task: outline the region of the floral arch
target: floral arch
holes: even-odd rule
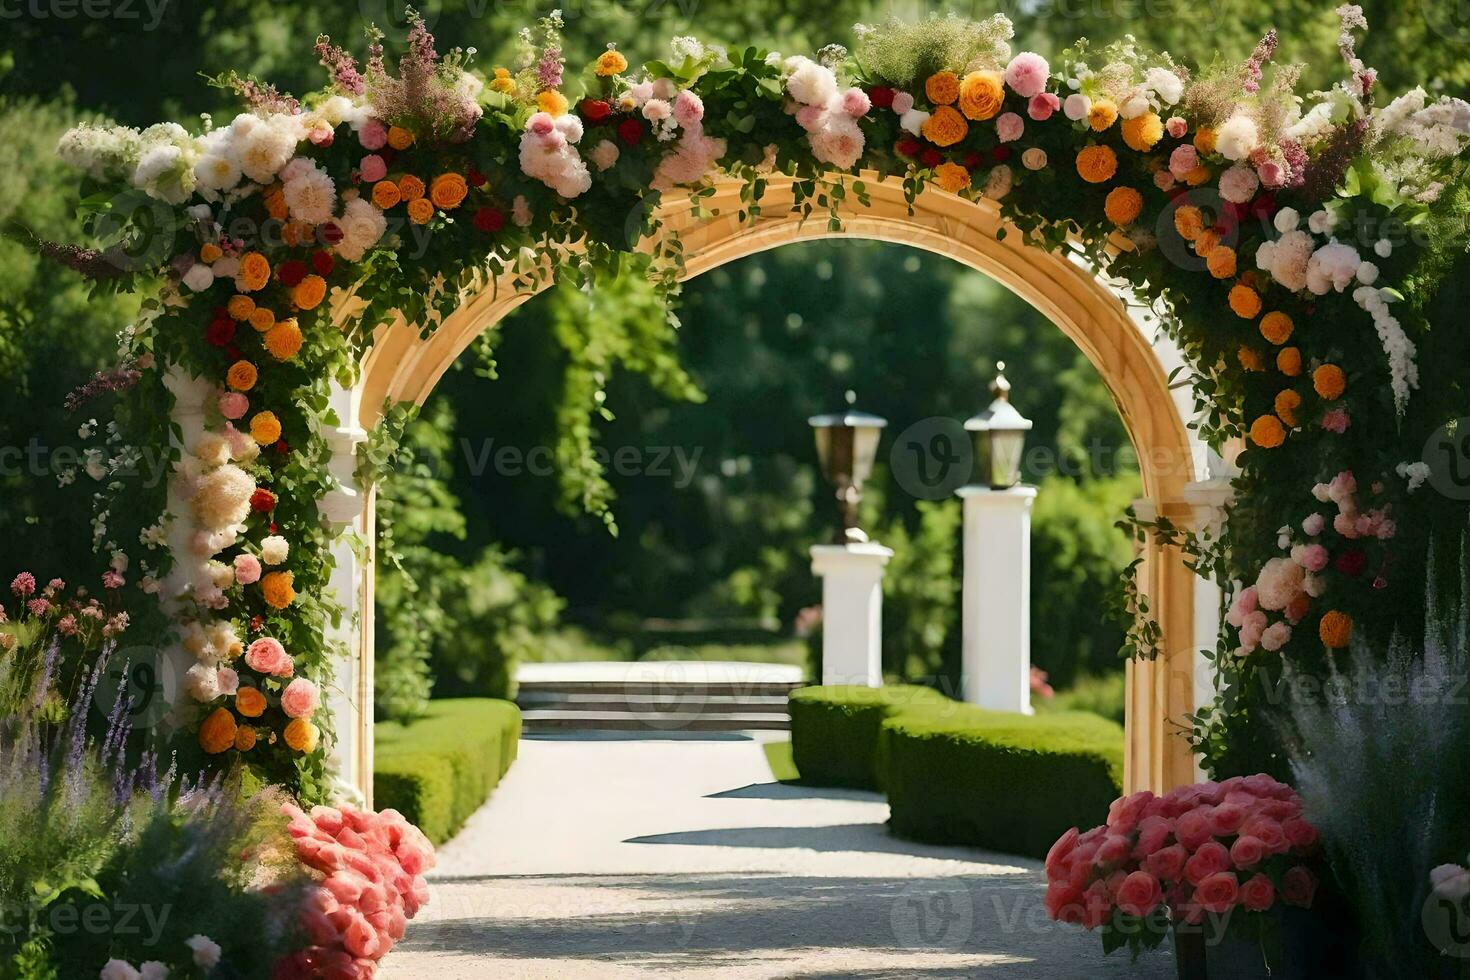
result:
[[[1136,525],[1143,554],[1124,581],[1136,622],[1130,633],[1130,787],[1168,788],[1193,774],[1187,743],[1216,774],[1279,769],[1263,693],[1284,661],[1320,676],[1355,634],[1381,637],[1412,620],[1430,530],[1465,520],[1462,504],[1418,491],[1431,474],[1417,450],[1443,422],[1462,414],[1455,330],[1430,331],[1436,289],[1453,268],[1466,210],[1463,152],[1470,141],[1470,105],[1417,91],[1378,105],[1375,74],[1354,53],[1362,11],[1340,7],[1346,78],[1329,92],[1298,98],[1291,66],[1273,66],[1274,33],[1241,64],[1197,72],[1129,43],[1044,57],[1011,51],[1008,21],[943,18],[862,30],[856,54],[832,46],[815,59],[719,49],[676,38],[672,57],[635,69],[611,46],[577,80],[566,77],[556,15],[524,34],[522,64],[481,75],[463,50],[440,55],[417,20],[394,73],[375,34],[363,64],[323,37],[315,47],[331,84],[299,101],[255,79],[225,76],[246,107],[226,126],[79,127],[61,140],[61,156],[86,172],[87,203],[110,233],[101,250],[48,245],[49,252],[108,287],[146,290],[143,316],[124,336],[123,368],[96,388],[123,392],[99,459],[98,549],[115,554],[110,581],[171,634],[181,687],[171,721],[179,744],[218,766],[244,765],[314,801],[332,795],[336,780],[367,789],[371,613],[371,454],[361,451],[386,399],[420,399],[476,332],[559,276],[586,283],[618,270],[641,270],[672,298],[680,279],[761,247],[830,233],[901,240],[981,268],[1038,306],[1079,344],[1107,380],[1143,456],[1149,506]],[[1195,438],[1239,466],[1227,523],[1210,517],[1227,496]],[[142,486],[134,463],[147,447],[175,454],[166,487]],[[1219,679],[1198,699],[1193,664],[1202,648]],[[1190,566],[1234,596],[1221,624],[1219,591],[1194,587]],[[1143,328],[1112,291],[1135,295],[1153,319]]]

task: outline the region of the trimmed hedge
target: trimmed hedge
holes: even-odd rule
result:
[[[925,842],[966,844],[1017,855],[1044,857],[1053,842],[1070,827],[1091,827],[1105,821],[1110,803],[1121,794],[1124,730],[1114,722],[1083,711],[1030,716],[986,711],[970,705],[958,705],[943,713],[918,708],[893,716],[884,723],[882,736],[891,830],[898,835]]]
[[[487,798],[516,758],[521,728],[520,711],[513,703],[496,699],[468,698],[431,700],[424,717],[406,725],[395,722],[379,722],[375,728],[374,807],[397,809],[437,844],[449,839]]]
[[[920,706],[941,713],[945,706],[959,706],[933,689],[917,686],[899,685],[874,688],[859,686],[814,686],[797,689],[789,695],[792,754],[801,782],[813,785],[881,790],[884,781],[879,757],[880,731],[886,719]]]

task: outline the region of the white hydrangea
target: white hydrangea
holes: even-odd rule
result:
[[[1300,214],[1296,209],[1289,207],[1283,207],[1277,213],[1274,219],[1274,226],[1278,232],[1284,234],[1297,228],[1300,222]]]
[[[299,117],[280,115],[264,120],[249,113],[238,115],[229,128],[228,146],[232,159],[246,177],[260,184],[269,184],[291,159],[303,135]]]
[[[336,253],[346,261],[355,262],[360,261],[366,251],[381,239],[388,225],[382,211],[369,201],[359,197],[348,201],[336,223],[343,237],[335,247]]]
[[[1259,135],[1257,125],[1251,117],[1241,112],[1236,112],[1221,125],[1216,135],[1216,148],[1227,160],[1238,161],[1247,159],[1259,146]]]
[[[1165,106],[1174,106],[1182,96],[1185,82],[1174,72],[1161,67],[1156,67],[1148,70],[1145,76],[1145,84],[1158,98],[1161,104]]]
[[[913,135],[917,136],[921,134],[923,126],[928,120],[931,114],[925,111],[916,109],[911,109],[901,115],[899,122],[901,128]]]
[[[195,262],[182,277],[182,284],[193,292],[202,292],[210,288],[214,283],[215,275],[211,267],[203,262]]]
[[[1307,269],[1307,289],[1317,295],[1323,295],[1332,290],[1343,292],[1354,280],[1362,260],[1355,247],[1348,244],[1334,241],[1316,250],[1309,261]]]
[[[210,702],[220,695],[218,683],[218,671],[216,667],[205,663],[196,663],[188,668],[184,677],[184,685],[187,692],[195,701],[202,703]]]
[[[57,145],[57,152],[61,159],[69,165],[84,171],[96,181],[132,172],[140,156],[142,149],[142,137],[138,131],[129,127],[83,125],[75,127],[63,134]]]
[[[1431,468],[1429,464],[1421,460],[1412,462],[1399,462],[1395,468],[1395,472],[1401,477],[1405,479],[1407,492],[1412,494],[1427,481],[1431,473]]]
[[[838,89],[836,78],[832,70],[804,57],[798,57],[791,60],[795,63],[787,80],[787,92],[798,102],[808,105],[825,105],[837,95]]]
[[[261,560],[268,565],[278,565],[284,563],[289,555],[289,544],[286,538],[280,535],[269,535],[261,541]]]

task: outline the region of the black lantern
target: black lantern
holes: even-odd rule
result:
[[[1032,421],[1023,417],[1009,401],[1010,384],[1003,374],[1005,363],[997,362],[997,376],[989,388],[993,399],[989,407],[966,421],[965,429],[971,433],[979,472],[979,481],[993,489],[1006,489],[1017,485],[1021,478],[1021,465],[1026,434],[1032,427]]]
[[[855,400],[854,392],[848,391],[846,397],[850,408],[843,411],[811,417],[808,423],[813,427],[818,455],[823,474],[835,487],[840,519],[836,542],[843,544],[867,542],[868,537],[858,526],[858,512],[863,483],[872,473],[881,432],[888,422],[879,416],[855,410],[850,407]]]

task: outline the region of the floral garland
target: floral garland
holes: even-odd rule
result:
[[[146,375],[135,396],[167,401],[146,377],[176,366],[210,388],[204,428],[174,468],[175,499],[187,501],[193,564],[183,577],[183,643],[196,659],[187,687],[201,707],[197,738],[206,754],[242,757],[272,778],[325,795],[319,689],[328,682],[325,631],[336,611],[323,600],[331,543],[315,505],[332,487],[323,437],[330,380],[349,381],[374,329],[399,314],[430,332],[466,290],[510,277],[529,289],[558,274],[585,280],[627,262],[636,244],[658,230],[653,212],[663,190],[689,188],[696,215],[721,174],[743,181],[744,216],[756,216],[769,175],[791,176],[801,214],[865,199],[863,173],[902,180],[910,200],[930,186],[969,198],[988,197],[1039,248],[1076,248],[1149,299],[1186,356],[1207,439],[1247,438],[1233,525],[1219,545],[1235,575],[1252,584],[1232,605],[1225,686],[1242,683],[1267,654],[1317,657],[1348,642],[1356,616],[1379,605],[1400,512],[1421,474],[1392,453],[1421,379],[1417,355],[1427,322],[1400,287],[1414,278],[1432,287],[1423,244],[1387,233],[1431,224],[1430,204],[1460,195],[1470,106],[1416,92],[1375,109],[1375,75],[1353,53],[1359,10],[1340,8],[1349,78],[1302,109],[1292,66],[1273,66],[1274,33],[1239,67],[1200,75],[1126,43],[1093,52],[1082,42],[1053,63],[1030,51],[1011,55],[1009,22],[942,19],[860,28],[857,53],[829,46],[817,58],[708,48],[688,37],[637,73],[611,45],[576,83],[566,77],[556,14],[523,34],[520,66],[479,74],[464,50],[441,55],[416,16],[395,75],[374,32],[363,63],[322,37],[315,48],[332,84],[298,101],[252,79],[222,77],[248,104],[230,123],[193,134],[169,122],[140,131],[87,125],[65,135],[58,150],[119,213],[134,209],[174,219],[175,236],[161,248],[140,222],[124,223],[124,243],[152,258],[103,278],[112,289],[161,272],[164,286],[129,340],[128,362]],[[640,261],[671,296],[683,262],[673,237]],[[145,546],[163,547],[164,502],[159,493],[142,499]],[[165,557],[142,563],[154,592]]]

